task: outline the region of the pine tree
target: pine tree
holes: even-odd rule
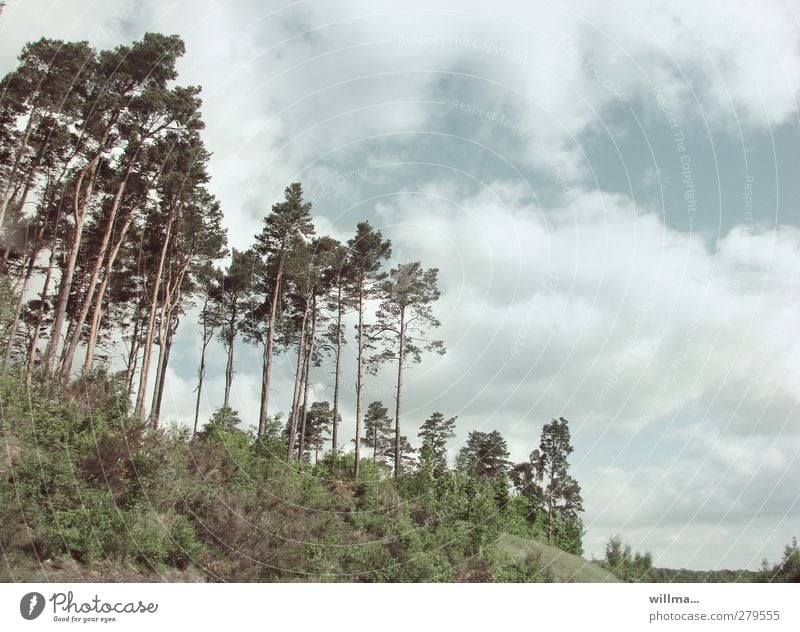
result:
[[[446,419],[440,412],[434,412],[422,425],[418,435],[424,446],[428,447],[430,451],[428,455],[432,472],[436,476],[443,474],[447,468],[447,451],[446,447],[447,441],[455,435],[454,430],[457,417]]]
[[[208,347],[216,332],[222,324],[222,320],[218,304],[210,298],[215,287],[214,283],[221,273],[210,265],[205,268],[198,270],[198,282],[203,302],[199,315],[200,335],[200,356],[198,368],[198,382],[196,389],[195,415],[192,436],[196,437],[198,430],[199,417],[202,392],[206,370],[206,356]]]
[[[557,519],[567,523],[578,519],[578,514],[583,511],[580,485],[568,473],[569,464],[567,459],[573,451],[567,419],[560,418],[544,425],[542,432],[539,449],[531,454],[530,461],[534,468],[541,487],[547,515],[548,541],[552,543]]]
[[[333,356],[334,364],[334,375],[331,450],[335,455],[338,448],[338,437],[342,355],[342,348],[346,341],[344,335],[344,316],[352,307],[352,302],[347,288],[352,287],[352,270],[347,248],[343,245],[337,242],[330,255],[332,265],[328,271],[329,278],[326,285],[330,288],[328,296],[327,307],[329,311],[333,312],[334,316],[324,335],[321,350],[330,352]]]
[[[305,429],[306,434],[304,444],[308,452],[313,450],[315,457],[314,462],[317,463],[319,459],[319,453],[324,448],[325,435],[329,434],[332,425],[333,419],[330,403],[326,401],[318,401],[312,403],[308,411]]]
[[[357,310],[356,339],[356,353],[357,359],[356,372],[355,447],[354,477],[357,481],[359,476],[362,397],[363,389],[363,374],[365,362],[365,352],[368,348],[365,324],[365,309],[367,301],[373,296],[375,285],[386,276],[381,271],[382,262],[391,256],[391,240],[383,240],[381,232],[372,228],[368,221],[357,224],[356,235],[347,242],[349,254],[348,267],[349,271],[351,299]]]
[[[383,463],[386,450],[391,447],[391,421],[388,415],[388,409],[379,401],[374,401],[369,404],[363,421],[364,425],[364,434],[361,440],[365,447],[372,449],[374,461]]]
[[[374,373],[383,362],[397,361],[395,425],[395,477],[399,476],[402,463],[400,456],[401,428],[400,419],[404,369],[409,363],[420,363],[423,351],[433,351],[440,354],[445,353],[443,341],[424,338],[427,330],[438,327],[440,323],[433,314],[433,305],[440,295],[437,285],[438,269],[423,270],[419,262],[400,264],[392,269],[388,278],[380,284],[380,304],[376,314],[376,323],[371,329],[372,334],[379,339],[383,350],[370,358],[370,370]]]
[[[229,406],[234,370],[234,358],[236,341],[243,318],[242,315],[249,304],[254,272],[255,256],[251,251],[240,251],[234,248],[231,252],[231,262],[224,272],[217,276],[211,290],[211,298],[215,305],[215,309],[219,316],[219,338],[222,343],[226,353],[225,377],[223,401],[223,406]]]
[[[274,204],[270,214],[265,218],[263,230],[256,237],[255,251],[261,256],[264,264],[264,277],[260,284],[267,288],[266,305],[267,321],[264,342],[262,370],[261,396],[258,429],[258,437],[263,434],[265,422],[268,416],[270,383],[277,317],[285,293],[284,279],[288,257],[302,242],[313,234],[313,227],[310,214],[311,204],[304,201],[301,183],[293,183],[284,190],[284,201]]]
[[[470,431],[466,444],[460,451],[457,460],[457,467],[466,473],[489,479],[492,483],[496,483],[506,476],[511,464],[508,458],[509,454],[506,441],[497,430],[490,432]]]

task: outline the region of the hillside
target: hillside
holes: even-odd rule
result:
[[[0,382],[0,540],[4,561],[0,581],[238,581],[472,582],[593,581],[582,559],[533,542],[542,536],[543,515],[522,495],[510,495],[507,479],[477,473],[474,468],[435,470],[417,466],[395,479],[379,461],[362,459],[359,480],[353,478],[353,453],[325,454],[317,463],[286,461],[285,431],[275,419],[261,438],[237,428],[235,413],[215,415],[196,436],[177,424],[156,429],[140,423],[130,413],[130,394],[109,376],[99,372],[69,385],[27,385],[17,374]],[[558,524],[556,543],[580,553],[580,542]],[[525,537],[501,536],[509,531]]]
[[[551,573],[551,581],[558,582],[607,583],[617,583],[621,581],[612,573],[604,569],[598,564],[538,541],[532,540],[509,534],[503,534],[497,541],[497,550],[521,560],[527,560],[532,556],[545,571]]]

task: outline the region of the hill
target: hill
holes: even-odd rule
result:
[[[550,581],[559,582],[617,583],[621,581],[612,573],[604,569],[598,564],[538,541],[532,540],[509,534],[503,534],[498,540],[496,544],[498,551],[519,560],[535,560],[544,570],[545,574],[549,574]]]

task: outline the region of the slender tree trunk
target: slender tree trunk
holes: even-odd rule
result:
[[[308,304],[306,304],[302,319],[300,331],[300,338],[298,342],[297,363],[296,375],[289,428],[289,438],[287,454],[287,460],[291,460],[294,452],[298,423],[297,415],[299,407],[300,392],[299,391],[302,380],[301,376],[304,359],[306,324],[308,312]]]
[[[405,350],[405,310],[401,308],[400,316],[398,366],[396,395],[395,434],[394,450],[395,462],[394,474],[395,478],[399,477],[401,469],[400,452],[400,422],[402,379]]]
[[[92,314],[89,326],[89,332],[87,338],[85,359],[84,357],[83,373],[87,373],[91,369],[93,362],[103,314],[103,299],[107,288],[110,272],[107,270],[96,293]]]
[[[41,240],[44,230],[44,221],[37,228],[34,240],[34,246],[23,276],[21,286],[18,291],[18,296],[11,324],[2,367],[2,376],[5,377],[10,366],[10,362],[21,313],[30,280],[32,277],[38,255],[40,250]]]
[[[150,299],[150,309],[148,317],[144,349],[135,409],[135,417],[144,420],[144,403],[148,380],[150,357],[152,352],[153,340],[159,292],[161,288],[162,278],[167,251],[170,244],[173,216],[169,217],[168,223],[156,273],[153,280],[153,288]]]
[[[184,276],[191,260],[187,258],[173,278],[172,267],[168,268],[166,281],[162,285],[163,291],[161,315],[159,319],[159,357],[156,374],[155,385],[151,406],[151,422],[154,429],[158,428],[165,379],[170,350],[179,319],[177,313],[181,297],[181,289]]]
[[[158,351],[153,393],[151,399],[150,414],[149,421],[153,429],[157,429],[159,420],[160,394],[160,390],[163,381],[164,365],[164,360],[168,352],[166,339],[168,335],[163,331],[169,326],[163,322],[159,327],[158,342]]]
[[[162,337],[162,342],[160,346],[155,386],[151,410],[151,422],[154,429],[157,429],[159,424],[165,381],[171,349],[174,337],[175,328],[177,325],[177,318],[175,323],[168,325],[169,330],[166,335]]]
[[[362,396],[363,364],[363,321],[364,317],[363,308],[363,302],[364,288],[362,282],[359,287],[358,292],[358,317],[357,362],[356,401],[356,409],[355,413],[356,419],[355,427],[354,478],[358,482],[360,470],[360,432]]]
[[[552,543],[553,533],[553,519],[552,521],[553,514],[554,492],[554,472],[555,471],[551,470],[550,482],[549,486],[548,509],[548,543]]]
[[[75,226],[73,230],[74,235],[70,247],[68,257],[61,280],[55,308],[55,318],[51,331],[51,335],[43,357],[43,365],[46,373],[51,375],[53,371],[53,364],[61,336],[61,332],[66,316],[67,304],[71,288],[83,233],[84,224],[86,219],[100,160],[99,152],[87,166],[82,169],[75,186],[74,201],[74,208]],[[83,187],[83,180],[89,172],[93,172],[83,199],[81,201],[81,191]]]
[[[280,259],[275,281],[272,295],[268,325],[267,340],[264,353],[263,362],[261,396],[258,430],[258,438],[263,435],[269,407],[269,388],[271,372],[274,340],[274,328],[277,312],[278,301],[282,279],[284,263],[283,258]],[[291,458],[291,449],[289,454]]]
[[[66,378],[70,374],[75,353],[79,344],[85,323],[91,307],[94,303],[94,297],[100,275],[109,246],[117,214],[132,166],[130,165],[118,187],[106,224],[102,239],[98,249],[97,256],[90,275],[79,314],[75,320],[75,328],[64,353],[60,368],[61,377]]]
[[[10,227],[12,228],[18,225],[24,215],[24,207],[27,201],[27,198],[33,185],[36,167],[39,161],[38,156],[36,163],[32,165],[25,180],[23,189],[16,212],[10,221]],[[10,254],[10,242],[6,242],[2,252],[2,265],[1,269],[6,272],[8,271],[8,258]],[[10,199],[15,199],[19,185]]]
[[[228,340],[226,343],[227,358],[225,374],[225,384],[223,406],[228,408],[229,404],[234,368],[234,348],[236,333],[236,320],[238,316],[237,311],[234,307],[228,327]]]
[[[300,375],[300,388],[298,394],[298,400],[296,405],[297,427],[298,460],[302,461],[305,447],[304,434],[304,430],[302,422],[302,407],[301,400],[305,401],[306,387],[306,377],[308,369],[306,361],[307,354],[306,351],[307,343],[304,348],[302,363],[302,371]]]
[[[337,308],[335,366],[335,377],[333,405],[332,432],[332,443],[331,450],[333,455],[336,455],[338,447],[338,435],[339,397],[341,366],[341,330],[343,313],[342,306],[342,290],[341,283],[338,289],[337,304]]]
[[[209,298],[208,292],[206,293],[202,310],[203,317],[202,330],[202,342],[200,360],[198,371],[198,384],[196,389],[197,393],[195,408],[195,414],[192,438],[196,437],[199,417],[201,397],[206,367],[206,352],[213,333],[209,333],[209,329],[207,313]]]
[[[303,400],[301,418],[300,447],[300,459],[302,462],[304,453],[306,428],[308,399],[309,383],[310,385],[311,365],[314,345],[316,325],[316,296],[312,301],[312,311],[310,329],[308,340],[306,345],[307,349],[305,361],[305,370],[303,392]]]
[[[103,303],[105,295],[112,273],[113,266],[115,262],[128,230],[134,218],[135,213],[133,209],[122,227],[119,233],[106,261],[103,277],[101,281],[100,286],[95,293],[94,306],[87,341],[86,357],[85,357],[83,370],[86,372],[90,369],[93,362],[103,311]]]
[[[28,350],[28,354],[26,372],[26,384],[29,385],[31,381],[39,339],[43,324],[45,306],[48,294],[53,271],[55,265],[56,253],[58,242],[58,231],[57,229],[60,217],[60,210],[59,210],[50,247],[50,254],[47,271],[40,296],[40,302],[36,322]]]
[[[21,143],[15,154],[14,162],[8,177],[7,185],[3,193],[2,199],[0,202],[0,231],[2,231],[6,210],[11,199],[12,193],[14,186],[13,184],[23,156],[29,141],[36,112],[35,107],[31,112],[28,119]]]
[[[138,354],[140,345],[141,331],[141,312],[140,307],[138,304],[135,309],[134,323],[134,327],[131,338],[131,345],[128,356],[128,360],[126,370],[126,383],[128,391],[132,393],[135,373],[138,366]]]

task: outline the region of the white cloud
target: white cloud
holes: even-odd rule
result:
[[[301,178],[314,202],[318,230],[345,239],[364,216],[393,240],[397,260],[415,258],[440,269],[443,296],[438,309],[449,354],[408,371],[405,411],[409,432],[435,409],[460,416],[460,441],[471,428],[499,428],[510,438],[515,459],[534,448],[542,422],[561,414],[571,419],[575,435],[598,437],[575,461],[589,500],[590,551],[617,529],[670,564],[756,564],[780,546],[788,511],[797,517],[787,473],[796,465],[798,429],[792,424],[800,391],[797,321],[800,231],[792,226],[771,229],[751,222],[722,235],[680,232],[667,226],[655,209],[634,205],[629,197],[596,190],[595,170],[577,139],[607,135],[614,143],[640,131],[614,116],[629,107],[641,110],[644,128],[665,126],[664,102],[688,137],[710,129],[737,141],[739,133],[795,124],[800,79],[800,25],[790,5],[777,2],[717,6],[714,17],[685,0],[666,3],[494,3],[460,2],[457,7],[419,2],[262,3],[174,2],[91,3],[82,13],[59,2],[11,1],[0,18],[0,69],[11,70],[23,42],[42,36],[89,40],[100,47],[127,42],[148,30],[180,33],[188,44],[180,81],[202,85],[213,189],[222,201],[233,246],[245,247],[287,182]],[[193,333],[185,326],[168,382],[165,417],[191,418],[194,380],[181,362],[192,362]],[[244,347],[238,352],[233,405],[248,420],[258,409],[258,351]],[[640,471],[626,465],[631,437],[650,437],[658,450],[673,445],[676,463],[656,461]],[[223,389],[216,352],[200,416],[207,419]],[[391,399],[389,371],[368,382],[369,397]],[[291,382],[291,363],[285,358],[275,364],[277,391]],[[652,165],[643,174],[648,188],[668,176]],[[676,524],[694,524],[673,543],[667,541]],[[345,401],[343,431],[350,431],[351,402]],[[316,391],[325,398],[327,377],[321,370]],[[742,553],[725,550],[741,534]],[[665,101],[657,102],[652,87],[660,86]],[[721,210],[731,220],[740,211]],[[278,393],[275,407],[288,406]]]

